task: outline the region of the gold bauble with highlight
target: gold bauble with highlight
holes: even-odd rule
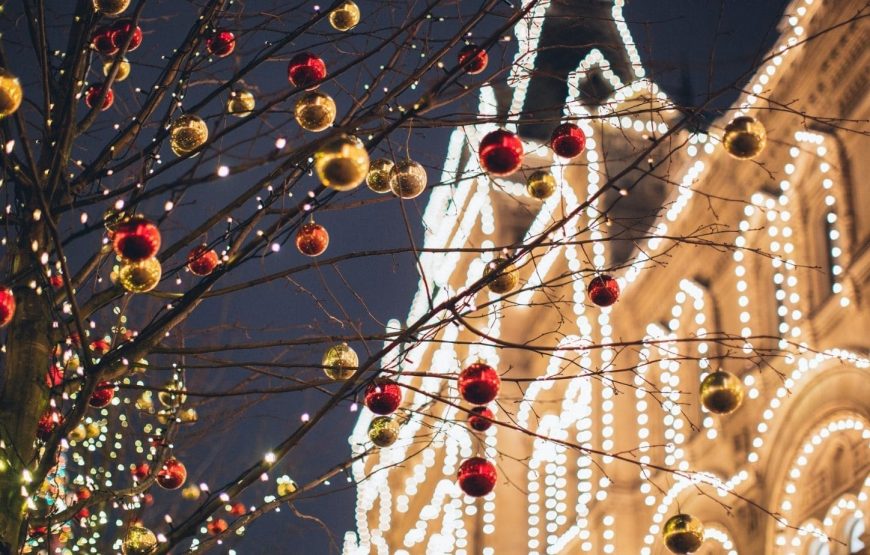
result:
[[[277,480],[277,492],[279,496],[284,497],[295,493],[298,489],[296,482],[286,476],[283,476]]]
[[[118,271],[118,280],[124,289],[133,293],[143,293],[153,290],[158,284],[162,275],[162,269],[158,258],[151,258],[136,262],[123,262]]]
[[[127,10],[131,2],[130,0],[93,0],[93,6],[95,11],[107,16],[116,16]]]
[[[170,407],[175,407],[184,403],[187,399],[186,394],[178,392],[182,389],[179,383],[171,382],[163,386],[162,390],[158,392],[158,399],[163,406]]]
[[[754,158],[760,154],[766,145],[766,130],[762,123],[752,117],[746,116],[734,118],[726,127],[722,142],[727,152],[735,158],[745,160]]]
[[[174,153],[180,157],[187,156],[200,147],[208,140],[209,132],[206,122],[201,118],[192,114],[185,114],[176,119],[171,125],[169,132],[170,134],[170,145]]]
[[[368,431],[369,439],[377,446],[382,448],[391,446],[395,443],[399,436],[400,428],[398,421],[390,416],[380,416],[373,419],[370,424]]]
[[[420,195],[425,190],[427,183],[427,175],[425,170],[422,165],[412,160],[405,160],[395,165],[392,170],[390,176],[390,187],[392,192],[397,196],[403,199],[412,199]]]
[[[118,65],[118,70],[115,78],[115,82],[121,82],[127,79],[131,72],[131,64],[126,58],[122,58]],[[103,74],[108,77],[110,71],[114,64],[114,60],[107,60],[103,62]]]
[[[677,554],[683,554],[692,553],[699,550],[704,541],[704,529],[703,524],[700,520],[693,516],[688,514],[677,514],[668,519],[664,526],[662,534],[665,545],[670,552]]]
[[[516,267],[512,264],[508,264],[487,286],[493,293],[500,294],[506,294],[516,289],[519,283],[519,273]],[[487,264],[484,272],[484,276],[488,276],[495,271],[496,268],[504,263],[505,259],[501,258],[497,258]]]
[[[331,26],[338,31],[345,32],[353,28],[360,22],[361,16],[360,9],[353,1],[347,0],[329,14],[328,18]]]
[[[702,404],[711,412],[718,414],[725,415],[732,413],[741,405],[744,397],[744,390],[743,385],[739,378],[730,373],[721,370],[707,374],[700,387],[700,396]]]
[[[295,105],[294,112],[294,116],[297,122],[303,129],[314,132],[320,132],[330,127],[334,123],[337,113],[336,105],[333,99],[327,94],[315,91],[310,91],[299,98]]]
[[[363,143],[358,138],[348,135],[341,135],[322,146],[314,155],[314,168],[317,175],[323,185],[339,191],[348,191],[354,189],[364,181],[369,171],[369,155]]]
[[[391,160],[381,158],[372,162],[366,180],[367,186],[373,191],[377,193],[385,193],[391,191],[390,182],[391,172],[394,166]]]
[[[23,90],[18,78],[3,68],[0,68],[0,119],[7,117],[15,113],[21,105],[23,98]]]
[[[125,555],[147,555],[154,552],[158,544],[157,536],[150,529],[137,525],[133,525],[128,528],[122,544],[122,553]]]
[[[357,353],[346,343],[340,343],[329,348],[324,354],[322,358],[322,366],[327,377],[333,380],[346,380],[353,376],[359,365],[359,359]]]
[[[543,170],[539,170],[532,173],[527,180],[526,189],[529,195],[534,198],[541,200],[547,199],[555,192],[557,185],[555,178],[550,171]]]
[[[231,91],[227,104],[227,113],[234,116],[242,118],[249,116],[255,108],[256,101],[253,92],[246,90]]]

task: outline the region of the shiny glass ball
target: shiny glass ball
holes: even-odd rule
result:
[[[157,483],[165,489],[172,490],[178,489],[185,483],[187,476],[186,466],[175,458],[171,458],[166,460],[158,472],[156,478]]]
[[[401,389],[397,383],[388,379],[376,379],[365,387],[364,398],[364,403],[369,410],[376,414],[383,415],[387,415],[395,412],[400,405],[402,400],[402,394]]]
[[[131,72],[131,64],[126,58],[122,58],[118,65],[118,70],[115,78],[115,82],[121,82],[127,79]],[[110,59],[103,62],[103,72],[105,76],[108,76],[115,61]]]
[[[114,31],[111,27],[105,26],[101,26],[94,31],[91,37],[91,44],[94,49],[104,56],[112,56],[119,51],[119,47],[115,45],[114,35]]]
[[[4,286],[0,286],[0,327],[3,327],[9,324],[13,319],[16,308],[16,303],[13,291],[9,288]]]
[[[94,108],[99,98],[103,91],[103,84],[96,84],[90,86],[87,90],[84,96],[85,102],[88,108]],[[100,107],[100,111],[104,111],[110,108],[114,101],[114,94],[112,88],[108,89]]]
[[[371,162],[369,171],[366,178],[366,183],[371,190],[377,193],[385,193],[391,191],[390,182],[391,172],[394,166],[393,161],[382,158]]]
[[[206,524],[206,528],[209,534],[216,536],[226,532],[229,527],[228,523],[223,518],[219,518],[211,521]]]
[[[95,11],[107,16],[116,16],[127,10],[130,4],[130,0],[93,0],[93,6]]]
[[[123,288],[132,293],[143,293],[153,290],[158,284],[161,278],[162,270],[160,263],[156,258],[150,258],[139,262],[132,262],[122,263],[118,272],[118,280],[121,284]]]
[[[421,164],[411,160],[404,160],[394,165],[390,175],[390,187],[392,192],[397,196],[403,199],[412,199],[420,195],[425,190],[427,183],[427,175],[426,171]]]
[[[369,155],[363,143],[358,138],[348,135],[341,135],[322,146],[314,155],[314,168],[317,175],[323,185],[339,191],[349,191],[360,185],[365,179],[369,170]]]
[[[307,256],[315,257],[324,253],[329,244],[329,235],[325,227],[312,221],[301,226],[296,235],[296,246],[299,252]]]
[[[133,524],[128,528],[122,543],[122,553],[125,555],[148,555],[154,552],[159,544],[156,535],[150,530],[142,526]]]
[[[573,158],[580,154],[585,148],[586,140],[585,134],[580,127],[572,123],[564,123],[556,128],[552,133],[550,144],[553,151],[559,156],[565,158]]]
[[[316,88],[317,84],[325,78],[327,74],[327,69],[324,60],[308,52],[304,52],[294,56],[288,64],[288,79],[293,86],[308,89],[313,87]]]
[[[470,365],[461,372],[458,379],[458,387],[460,394],[464,400],[475,405],[484,405],[495,399],[498,394],[500,387],[500,378],[496,370],[487,364],[482,362],[478,362]]]
[[[330,127],[334,123],[337,113],[337,108],[335,102],[329,95],[320,92],[312,91],[305,94],[297,100],[294,110],[294,116],[297,122],[303,129],[314,132],[320,132]]]
[[[699,550],[704,541],[704,528],[702,522],[694,516],[686,514],[677,514],[668,519],[664,526],[662,533],[665,545],[670,552],[677,554],[683,554],[692,553]]]
[[[486,285],[491,292],[498,294],[506,294],[516,289],[519,284],[519,273],[516,267],[511,263],[498,273],[499,274]],[[484,271],[484,277],[488,277],[499,267],[507,261],[503,258],[496,258],[488,263]]]
[[[460,487],[465,494],[474,497],[481,497],[490,493],[494,488],[497,482],[498,474],[494,465],[489,461],[481,457],[473,457],[462,462],[459,468],[457,476]]]
[[[135,50],[142,44],[143,38],[143,33],[141,29],[138,25],[134,25],[132,19],[120,19],[111,26],[111,39],[114,45],[116,51],[120,49],[129,38],[130,42],[126,51],[131,52]]]
[[[492,421],[494,416],[492,411],[487,406],[479,406],[471,409],[468,418],[469,425],[474,431],[483,432],[489,429],[492,425]]]
[[[743,160],[754,158],[760,154],[766,145],[766,130],[762,123],[752,117],[746,116],[741,116],[734,119],[726,126],[723,138],[723,145],[727,152],[735,158]]]
[[[324,354],[322,358],[322,366],[327,377],[333,380],[346,380],[353,376],[359,366],[359,359],[357,353],[346,343],[340,343],[329,348]]]
[[[469,44],[462,48],[458,55],[458,62],[468,74],[475,75],[483,72],[488,64],[488,53],[482,48],[473,44]]]
[[[713,413],[725,415],[732,413],[741,405],[744,397],[744,388],[740,379],[731,373],[720,370],[707,375],[700,385],[700,395],[703,406]]]
[[[131,216],[115,226],[112,238],[113,249],[118,256],[127,261],[136,262],[155,257],[161,245],[161,235],[157,226],[151,221],[141,216]]]
[[[495,176],[506,176],[518,170],[523,162],[524,150],[520,137],[506,130],[500,129],[487,134],[482,140],[479,147],[479,157],[482,168],[488,173]]]
[[[201,118],[192,114],[184,114],[176,119],[171,125],[169,130],[170,140],[170,145],[174,153],[178,156],[187,156],[207,142],[209,134],[208,128],[206,122]]]
[[[10,116],[17,111],[21,104],[23,99],[23,90],[18,78],[11,73],[0,67],[0,119]]]
[[[209,53],[219,58],[223,58],[229,56],[234,50],[236,46],[236,39],[233,32],[226,30],[217,30],[206,40],[206,48]]]
[[[110,382],[103,381],[99,383],[89,399],[88,403],[91,407],[98,408],[102,408],[109,405],[115,394],[115,386]]]
[[[197,276],[207,276],[212,273],[219,263],[219,257],[216,251],[205,246],[199,246],[190,251],[187,258],[187,266],[191,273]]]
[[[62,414],[56,408],[49,408],[43,412],[38,421],[37,432],[37,436],[40,440],[45,441],[49,439],[56,428],[63,423],[64,419]]]
[[[369,439],[377,446],[383,448],[388,447],[394,444],[398,438],[400,431],[399,422],[390,416],[378,416],[372,420],[369,426],[368,433]]]
[[[245,90],[231,91],[227,104],[227,113],[234,116],[241,118],[249,116],[255,108],[256,100],[254,95],[251,91]]]
[[[353,1],[347,0],[329,13],[328,19],[331,26],[336,30],[341,32],[345,32],[356,26],[361,21],[361,15],[359,7]]]
[[[612,306],[619,299],[620,289],[618,283],[615,278],[607,274],[603,274],[592,279],[587,288],[587,293],[591,302],[596,305],[602,307]]]
[[[532,197],[541,200],[547,199],[555,192],[557,185],[555,178],[548,170],[537,170],[530,175],[527,181],[526,186],[527,193]]]

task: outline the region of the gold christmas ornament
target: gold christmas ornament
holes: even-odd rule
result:
[[[411,160],[405,160],[395,165],[392,170],[390,176],[390,188],[395,195],[403,199],[412,199],[418,196],[425,190],[427,183],[427,175],[423,166],[416,162]]]
[[[672,553],[679,554],[693,553],[699,549],[703,543],[704,539],[704,528],[702,522],[694,516],[687,514],[678,514],[668,519],[663,528],[663,537],[665,545]]]
[[[115,78],[115,82],[121,82],[127,79],[131,72],[131,64],[126,58],[122,58],[118,65],[118,70]],[[105,76],[108,76],[111,69],[115,61],[110,59],[103,62],[103,72]]]
[[[138,410],[143,411],[151,411],[154,407],[152,392],[150,391],[144,391],[141,395],[135,402],[135,406]]]
[[[488,284],[488,288],[494,293],[499,294],[505,294],[515,290],[519,283],[519,272],[513,264],[510,264],[499,273],[497,277]],[[497,258],[488,263],[484,272],[484,276],[489,276],[499,266],[506,261],[502,258]]]
[[[392,446],[398,438],[400,427],[398,421],[390,416],[380,416],[373,419],[370,424],[368,431],[369,439],[377,446],[382,448]]]
[[[87,432],[86,427],[82,424],[78,424],[69,434],[69,440],[76,442],[83,441],[87,436]]]
[[[335,29],[342,32],[348,31],[354,27],[360,22],[361,16],[360,9],[353,1],[347,0],[329,14],[328,18],[331,26]]]
[[[92,439],[97,437],[101,435],[102,431],[102,427],[99,423],[95,422],[91,422],[86,424],[86,437]]]
[[[541,200],[547,199],[555,192],[557,184],[554,176],[549,171],[543,170],[539,170],[532,173],[527,180],[526,189],[529,195],[534,198]]]
[[[188,408],[180,411],[179,417],[182,423],[194,423],[198,421],[198,415],[197,411],[193,408]]]
[[[368,187],[373,191],[377,193],[385,193],[391,190],[390,182],[391,172],[394,166],[393,161],[386,159],[378,159],[371,163],[369,171],[366,180]]]
[[[23,99],[23,91],[19,79],[5,69],[0,68],[0,119],[11,115],[17,111],[20,106]]]
[[[255,96],[251,91],[245,90],[231,91],[227,104],[227,113],[234,116],[242,118],[249,116],[255,108]]]
[[[150,258],[137,262],[123,262],[118,271],[118,280],[124,289],[133,293],[141,293],[153,290],[158,284],[162,275],[162,269],[160,263],[157,258]]]
[[[294,115],[297,122],[303,129],[314,132],[320,132],[330,127],[333,123],[337,114],[337,109],[334,100],[327,94],[315,91],[311,91],[299,98],[295,105],[294,111]]]
[[[314,155],[314,167],[318,177],[324,185],[339,191],[349,191],[360,185],[368,173],[370,161],[368,153],[363,143],[358,138],[348,135],[341,135],[322,146]]]
[[[147,555],[151,553],[156,549],[158,542],[156,535],[151,530],[139,525],[133,525],[128,528],[122,544],[122,551],[124,555]]]
[[[162,390],[158,392],[158,399],[164,406],[172,408],[184,403],[187,398],[185,393],[179,393],[181,386],[176,382],[170,382],[163,386]]]
[[[191,500],[196,500],[201,495],[201,491],[199,487],[195,484],[191,484],[182,489],[181,495],[184,499]]]
[[[766,145],[766,130],[762,123],[752,117],[742,116],[734,119],[726,126],[723,138],[723,144],[727,152],[735,158],[744,160],[754,158],[760,154]]]
[[[278,495],[282,497],[290,495],[294,493],[298,490],[298,487],[294,480],[293,480],[288,476],[285,475],[280,477],[276,480],[277,484],[277,491]]]
[[[130,0],[93,0],[93,6],[95,11],[107,16],[116,16],[127,10],[130,4]]]
[[[325,373],[330,379],[337,380],[347,380],[355,373],[359,365],[359,361],[357,353],[346,343],[340,343],[329,348],[324,354],[322,358],[322,365]]]
[[[192,114],[185,114],[176,119],[171,125],[169,132],[170,134],[170,145],[174,153],[179,157],[188,156],[195,150],[204,144],[208,139],[208,128],[204,120],[197,116]]]
[[[703,406],[713,413],[725,415],[732,413],[741,405],[744,395],[744,388],[739,378],[730,373],[721,370],[707,374],[700,387],[700,395]]]

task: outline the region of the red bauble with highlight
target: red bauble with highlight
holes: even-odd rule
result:
[[[111,56],[117,53],[119,49],[115,44],[114,37],[114,30],[105,26],[100,27],[92,34],[91,41],[92,46],[101,54],[105,56]]]
[[[12,290],[4,286],[0,286],[0,327],[4,327],[10,323],[14,316],[16,308],[16,302]]]
[[[131,52],[138,48],[142,44],[143,38],[143,34],[141,29],[138,25],[134,25],[131,19],[122,19],[113,24],[111,30],[111,38],[117,52],[125,43],[129,35],[133,34],[126,51]]]
[[[494,465],[486,459],[479,457],[474,457],[464,461],[460,466],[458,473],[458,480],[460,487],[465,494],[474,497],[481,497],[490,493],[493,489],[497,481],[498,475],[497,471]]]
[[[618,299],[620,293],[620,289],[616,279],[609,275],[603,274],[592,279],[588,285],[587,292],[590,300],[596,305],[602,307],[607,307],[613,305]]]
[[[573,158],[580,154],[585,148],[586,142],[586,138],[585,134],[580,127],[572,123],[566,123],[557,127],[553,132],[551,136],[550,146],[557,155],[564,158]]]
[[[102,408],[110,404],[115,394],[115,387],[112,383],[104,381],[99,383],[87,403],[92,407],[97,408]]]
[[[236,44],[235,34],[230,31],[226,30],[217,30],[212,36],[207,39],[206,46],[209,53],[217,57],[222,58],[228,56],[234,51]]]
[[[38,438],[43,441],[47,441],[56,428],[63,423],[63,415],[56,409],[50,408],[41,415],[38,422],[37,433]]]
[[[229,510],[230,514],[234,516],[241,516],[247,513],[247,510],[244,504],[240,502],[236,502],[238,503],[233,504]]]
[[[305,52],[296,55],[290,61],[288,65],[288,79],[292,85],[296,87],[309,89],[315,87],[317,83],[324,79],[327,75],[327,71],[325,63],[321,58],[310,53]]]
[[[497,176],[505,176],[513,173],[520,168],[523,160],[524,152],[522,142],[518,136],[508,131],[499,129],[486,135],[480,143],[479,152],[479,157],[481,165],[487,173]]]
[[[161,238],[160,231],[154,223],[142,217],[137,216],[128,219],[116,226],[112,239],[114,250],[121,257],[129,261],[136,262],[148,259],[157,254],[161,244]]]
[[[131,470],[131,474],[134,479],[138,481],[142,481],[148,477],[150,473],[150,465],[147,463],[141,463],[138,465],[134,465]]]
[[[402,399],[402,394],[400,386],[391,380],[385,379],[377,379],[366,387],[364,397],[364,402],[367,408],[374,413],[380,415],[387,415],[395,412],[401,403]]]
[[[296,245],[299,252],[307,256],[315,257],[321,255],[327,248],[329,244],[329,235],[326,229],[322,226],[313,222],[302,225],[296,236]]]
[[[469,426],[476,431],[483,432],[489,429],[493,423],[493,412],[488,407],[482,406],[471,408],[468,419]]]
[[[468,74],[475,75],[484,71],[488,63],[488,54],[484,49],[474,44],[470,44],[462,48],[458,56],[458,62]]]
[[[219,518],[211,521],[206,524],[207,531],[212,535],[218,535],[224,533],[228,528],[228,523],[223,519]]]
[[[187,258],[188,261],[187,266],[191,273],[198,276],[207,276],[212,273],[219,263],[219,258],[217,252],[204,246],[199,246],[190,251]]]
[[[471,365],[466,368],[459,374],[458,385],[461,396],[467,401],[476,405],[484,405],[495,399],[499,391],[500,385],[500,377],[494,368],[482,362],[478,362]]]
[[[157,474],[156,481],[162,487],[169,490],[177,489],[185,483],[187,476],[187,472],[184,464],[174,458],[169,458],[163,465]]]
[[[101,338],[93,341],[89,344],[89,348],[95,355],[102,356],[110,351],[111,347],[110,343],[106,340]]]
[[[84,97],[86,105],[90,108],[94,108],[99,98],[103,91],[103,84],[96,84],[90,86],[87,90]],[[102,111],[109,109],[112,105],[114,101],[114,94],[112,88],[108,89],[101,105],[99,109]]]

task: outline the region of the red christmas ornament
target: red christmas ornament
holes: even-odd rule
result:
[[[49,277],[49,282],[53,289],[60,289],[64,286],[63,276],[59,274],[54,274]]]
[[[499,391],[500,385],[500,377],[494,368],[482,362],[478,362],[470,365],[461,372],[458,381],[458,386],[462,397],[469,402],[476,405],[484,405],[495,399]]]
[[[170,458],[165,462],[160,470],[157,474],[156,481],[162,487],[169,490],[173,490],[182,486],[186,480],[187,472],[184,464],[174,458]]]
[[[468,74],[475,75],[484,71],[488,63],[488,53],[482,48],[473,44],[469,44],[461,49],[458,55],[458,64],[463,67]]]
[[[90,512],[88,508],[84,507],[75,513],[74,518],[79,520],[87,518],[90,516]]]
[[[483,432],[489,429],[492,425],[493,413],[488,407],[482,406],[471,408],[468,418],[468,422],[472,429],[479,432]]]
[[[111,30],[111,38],[117,53],[126,41],[129,35],[132,34],[127,51],[131,52],[138,48],[141,44],[143,39],[143,34],[141,29],[138,25],[134,25],[131,19],[121,19],[113,24]]]
[[[231,31],[225,30],[217,30],[212,36],[207,39],[206,46],[209,53],[220,58],[223,58],[230,55],[234,51],[236,44],[235,35]]]
[[[486,495],[492,491],[496,483],[498,476],[497,471],[494,465],[486,459],[479,457],[474,457],[464,461],[460,466],[458,473],[458,479],[460,487],[467,495],[474,497],[481,497]]]
[[[615,279],[609,275],[603,274],[592,279],[589,284],[587,290],[588,295],[591,301],[598,306],[605,307],[610,306],[617,301],[620,293],[619,285]]]
[[[572,158],[578,155],[584,150],[586,142],[586,137],[581,128],[572,123],[566,123],[557,127],[553,132],[551,136],[550,146],[557,155],[564,158]]]
[[[16,307],[16,303],[12,290],[4,286],[0,286],[0,327],[3,327],[9,324],[13,318]]]
[[[89,349],[95,354],[99,356],[103,356],[110,351],[111,347],[110,343],[104,339],[96,339],[89,344]]]
[[[27,533],[28,537],[33,538],[38,538],[46,536],[48,533],[48,527],[43,525],[29,527]]]
[[[90,498],[92,494],[90,490],[86,488],[82,488],[76,492],[76,497],[78,501],[81,501],[86,500]]]
[[[321,255],[327,249],[329,242],[329,235],[326,229],[322,226],[313,222],[303,224],[297,233],[296,240],[296,244],[297,248],[302,254],[313,257]]]
[[[187,258],[189,270],[195,275],[200,276],[205,276],[210,275],[219,263],[219,258],[216,251],[207,249],[205,246],[199,246],[190,251]]]
[[[101,26],[92,34],[91,41],[92,46],[101,54],[105,56],[113,56],[118,52],[119,48],[115,45],[113,29],[105,26]]]
[[[103,91],[103,85],[101,84],[90,85],[85,94],[85,102],[88,108],[93,108]],[[111,88],[107,91],[100,108],[101,111],[105,111],[112,106],[114,99],[114,94]]]
[[[479,154],[480,163],[487,173],[497,176],[506,176],[516,171],[522,164],[524,152],[522,143],[518,136],[508,131],[500,129],[486,135],[480,143]]]
[[[63,416],[56,408],[50,408],[45,411],[38,420],[37,437],[43,441],[47,441],[56,428],[63,422]]]
[[[290,61],[288,65],[288,78],[291,84],[299,88],[316,88],[315,84],[322,80],[326,77],[327,73],[325,62],[320,58],[308,52],[304,52],[296,55]]]
[[[60,386],[63,383],[64,371],[61,367],[55,364],[51,367],[46,376],[46,383],[47,387],[52,388]]]
[[[217,535],[221,534],[227,530],[228,526],[227,522],[223,519],[215,519],[214,521],[208,522],[206,526],[209,533],[213,535]]]
[[[239,502],[233,504],[229,510],[230,514],[234,516],[241,516],[246,514],[247,510],[243,503]]]
[[[401,403],[402,399],[402,393],[398,384],[388,379],[377,379],[368,385],[365,390],[364,401],[366,407],[374,413],[380,415],[387,415],[395,412]]]
[[[134,465],[131,469],[131,474],[133,478],[137,481],[141,481],[145,479],[149,476],[150,472],[150,464],[142,462],[138,465]]]
[[[109,405],[115,394],[115,384],[105,381],[99,383],[87,403],[92,407],[97,408],[102,408]]]
[[[134,216],[117,225],[112,239],[114,250],[120,257],[133,262],[141,261],[153,257],[159,250],[161,243],[160,231],[154,223],[140,216]]]

